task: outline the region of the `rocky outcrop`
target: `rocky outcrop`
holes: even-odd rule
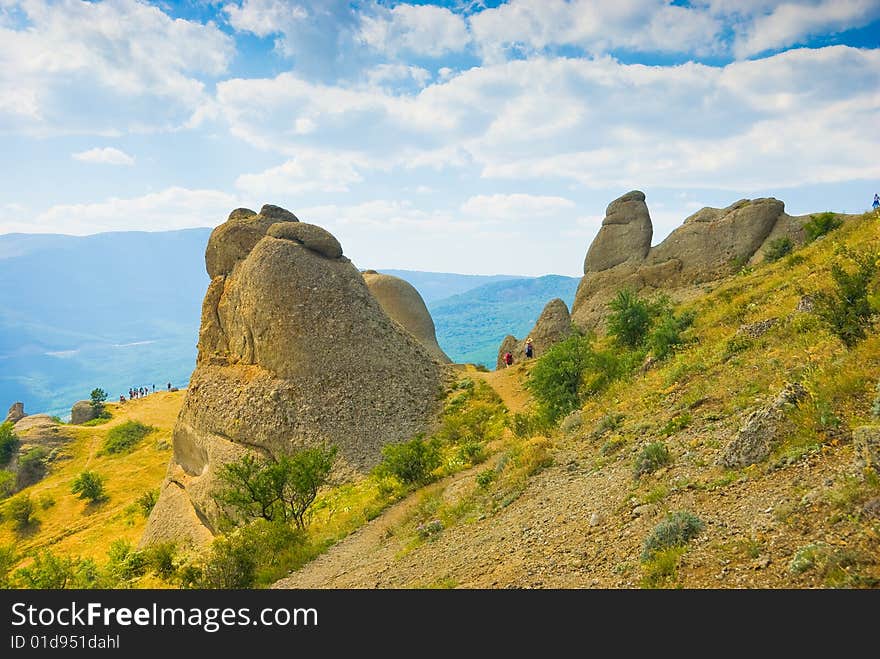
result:
[[[15,423],[26,416],[24,410],[24,406],[22,402],[15,402],[10,407],[7,415],[4,422],[8,422]]]
[[[527,340],[531,337],[533,348],[533,358],[537,358],[551,347],[568,337],[573,331],[570,314],[564,301],[559,298],[555,298],[546,304],[534,326],[525,339],[517,340],[512,334],[505,337],[499,349],[496,368],[504,368],[503,356],[508,350],[514,355],[514,363],[523,362],[526,358],[525,352]]]
[[[858,469],[870,468],[876,472],[880,473],[880,425],[869,425],[855,428],[852,434],[855,457],[855,464]]]
[[[16,475],[15,489],[18,490],[38,482],[46,473],[52,462],[61,455],[61,448],[73,438],[65,431],[65,426],[46,414],[32,414],[19,419],[12,428],[19,442],[10,462],[5,468]]]
[[[420,342],[437,359],[443,363],[452,363],[440,347],[437,341],[434,322],[420,294],[411,284],[403,279],[371,270],[363,271],[364,281],[387,315],[397,322]]]
[[[602,227],[590,247],[584,264],[584,277],[579,286],[572,312],[573,322],[582,329],[591,329],[599,326],[607,312],[607,304],[619,288],[628,287],[638,291],[661,289],[670,292],[700,283],[714,280],[731,273],[735,267],[762,260],[763,248],[776,238],[789,237],[796,245],[804,242],[803,225],[809,216],[791,217],[784,212],[784,204],[775,198],[743,199],[723,209],[707,207],[691,215],[660,244],[650,248],[651,224],[643,192],[632,191],[609,204]]]
[[[324,442],[338,446],[337,474],[367,470],[379,462],[383,445],[407,440],[429,429],[437,416],[443,369],[425,347],[384,311],[334,237],[320,227],[291,220],[292,214],[278,207],[264,206],[260,214],[235,213],[212,233],[206,252],[206,267],[213,276],[204,299],[197,360],[173,434],[174,452],[158,503],[151,514],[141,545],[172,539],[181,544],[203,545],[217,527],[219,512],[214,500],[217,468],[249,452],[272,456]]]
[[[788,383],[770,405],[752,412],[747,418],[734,439],[724,449],[718,461],[721,466],[728,468],[739,468],[765,460],[779,440],[783,431],[786,412],[807,396],[807,390],[800,383]]]
[[[71,413],[71,419],[70,423],[76,425],[81,424],[96,418],[97,414],[90,400],[82,400],[77,402],[72,406]]]

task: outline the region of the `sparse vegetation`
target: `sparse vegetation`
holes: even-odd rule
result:
[[[136,503],[144,517],[148,517],[157,502],[159,494],[158,490],[153,489],[144,492],[137,498]]]
[[[869,287],[873,281],[877,272],[879,254],[872,252],[858,254],[850,252],[844,255],[856,268],[845,269],[842,260],[832,264],[831,273],[835,289],[831,292],[824,291],[817,294],[815,298],[815,308],[817,316],[823,320],[828,327],[849,349],[868,336],[867,332],[872,326],[875,312],[869,300]]]
[[[13,430],[13,424],[10,422],[3,422],[0,426],[0,467],[8,464],[15,452],[18,446],[18,438]]]
[[[47,460],[49,453],[44,447],[36,446],[28,450],[25,454],[20,456],[18,462],[18,470],[17,487],[20,489],[37,482],[43,478],[47,471]]]
[[[810,220],[805,223],[803,228],[805,233],[807,242],[812,242],[818,238],[825,235],[838,228],[843,224],[842,219],[832,212],[826,212],[812,215]]]
[[[671,459],[668,449],[663,442],[653,442],[645,446],[636,457],[633,468],[634,477],[637,478],[644,474],[650,473],[669,463]]]
[[[137,444],[141,440],[156,429],[133,419],[112,428],[108,433],[103,448],[104,453],[111,454],[120,454],[130,452]]]
[[[83,471],[74,481],[70,491],[81,499],[86,499],[92,504],[100,502],[107,498],[106,492],[104,486],[105,478],[96,472],[92,471]]]
[[[653,560],[658,552],[675,547],[682,546],[695,537],[704,529],[705,525],[696,515],[687,511],[678,511],[668,514],[666,518],[658,524],[645,540],[643,545],[642,560],[647,561]]]
[[[433,472],[441,465],[440,441],[435,438],[426,440],[423,436],[418,436],[408,442],[387,445],[382,449],[383,461],[375,468],[375,473],[380,476],[391,476],[397,479],[405,485],[423,485],[435,479]]]
[[[0,500],[4,499],[10,496],[14,493],[15,489],[16,478],[15,474],[7,470],[0,470]]]
[[[15,530],[20,531],[24,530],[34,524],[36,520],[35,515],[36,507],[29,494],[25,493],[12,498],[6,508],[6,514],[12,522]]]
[[[786,236],[777,238],[769,242],[764,254],[764,260],[770,263],[774,262],[784,257],[792,252],[794,246],[790,238]]]

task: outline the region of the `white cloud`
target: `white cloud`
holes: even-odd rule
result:
[[[216,226],[224,221],[232,209],[246,205],[232,195],[217,190],[193,190],[177,187],[173,187],[161,191],[132,198],[111,198],[101,202],[85,204],[62,204],[53,206],[25,225],[8,222],[0,222],[0,233],[9,231],[52,232],[76,235],[85,235],[108,231],[133,230],[155,231]]]
[[[223,7],[223,11],[228,15],[230,24],[237,30],[250,32],[258,36],[262,37],[291,31],[300,22],[308,18],[308,13],[304,7],[282,0],[244,0],[241,5],[227,4]]]
[[[791,46],[810,36],[837,32],[864,25],[880,17],[880,4],[875,0],[821,0],[817,2],[798,2],[772,3],[769,13],[760,12],[756,15],[738,31],[734,45],[734,52],[737,57],[746,57],[769,50]]]
[[[513,221],[556,216],[569,211],[575,207],[575,203],[568,199],[556,196],[543,196],[515,193],[511,194],[478,195],[470,198],[461,206],[462,212],[470,216],[505,221]]]
[[[206,98],[204,83],[194,76],[223,74],[234,50],[233,41],[213,25],[171,18],[156,7],[134,0],[99,2],[23,0],[16,4],[27,19],[26,25],[0,27],[0,107],[0,131],[25,131],[35,133],[70,132],[106,132],[136,125],[166,128],[182,124]]]
[[[122,165],[131,166],[135,164],[135,159],[121,150],[111,147],[101,148],[97,147],[85,151],[72,154],[72,158],[84,162],[98,164]]]
[[[371,47],[392,56],[405,52],[432,57],[438,57],[448,53],[461,51],[468,45],[470,38],[466,23],[462,17],[445,8],[428,5],[399,4],[392,9],[374,15],[362,15],[359,38]]]
[[[235,180],[236,187],[256,197],[268,195],[293,194],[312,191],[333,192],[347,192],[350,186],[364,180],[359,170],[372,166],[369,160],[357,153],[327,152],[303,150],[295,157],[282,164],[259,173],[241,175]]]

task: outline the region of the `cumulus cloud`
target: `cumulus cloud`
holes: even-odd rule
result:
[[[135,159],[123,151],[112,147],[107,147],[101,148],[97,147],[85,151],[72,154],[72,158],[84,162],[96,164],[124,165],[131,166],[135,164]]]
[[[173,187],[161,191],[131,198],[110,198],[101,202],[85,204],[62,204],[53,206],[40,214],[27,225],[29,232],[58,232],[74,235],[86,235],[106,231],[135,230],[154,231],[216,226],[225,220],[232,208],[245,205],[233,195],[215,190],[195,190]],[[0,222],[0,232],[22,230],[12,223]]]
[[[462,50],[469,44],[470,37],[464,18],[446,8],[428,5],[400,4],[389,10],[380,11],[377,15],[363,15],[358,36],[365,43],[374,49],[393,56],[404,53],[436,57]]]
[[[16,130],[37,133],[70,132],[110,132],[137,126],[142,130],[150,126],[166,128],[181,125],[207,97],[201,75],[214,76],[224,73],[234,50],[233,41],[212,24],[170,18],[157,7],[133,0],[93,3],[74,0],[27,0],[15,4],[27,21],[0,27],[0,100],[0,131]]]
[[[574,208],[576,204],[569,199],[556,196],[544,196],[517,193],[511,194],[476,195],[468,199],[461,207],[462,212],[474,217],[508,221],[524,220],[554,216]]]
[[[359,170],[372,166],[368,159],[356,153],[323,152],[310,150],[303,150],[295,157],[277,166],[258,173],[244,174],[238,177],[235,183],[236,187],[254,196],[260,196],[272,194],[293,194],[311,191],[334,192],[347,192],[350,185],[361,182],[363,178]]]

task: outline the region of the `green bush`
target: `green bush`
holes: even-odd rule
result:
[[[16,530],[23,530],[33,524],[37,520],[34,516],[36,509],[35,505],[29,494],[20,494],[10,500],[6,510],[7,516],[11,519]]]
[[[607,328],[608,334],[614,337],[619,344],[627,348],[636,348],[644,343],[651,325],[651,307],[646,301],[639,299],[631,289],[623,289],[618,291],[615,297],[609,304],[611,311],[607,319]]]
[[[767,262],[774,262],[791,253],[794,247],[790,237],[783,237],[777,238],[769,242],[764,254],[764,260]]]
[[[595,441],[601,438],[608,432],[619,428],[625,416],[619,413],[609,412],[601,417],[589,435],[590,440]]]
[[[99,502],[107,498],[104,487],[105,478],[96,472],[90,471],[84,471],[77,476],[72,485],[70,493],[77,494],[79,499],[86,499],[93,503]]]
[[[494,468],[490,468],[484,470],[477,474],[476,481],[478,486],[483,489],[488,488],[491,483],[495,480],[497,476],[497,472]]]
[[[37,482],[44,477],[47,471],[47,465],[48,451],[43,447],[33,447],[24,454],[19,457],[18,466],[17,487],[21,489]]]
[[[837,215],[832,212],[824,212],[824,213],[812,215],[810,220],[804,224],[804,230],[807,242],[811,242],[822,236],[827,234],[841,226],[843,222]]]
[[[163,579],[168,580],[172,578],[176,571],[175,558],[176,560],[176,545],[172,542],[165,542],[149,546],[144,551],[144,555],[146,566],[151,569],[153,573]]]
[[[94,588],[99,586],[100,573],[98,567],[93,560],[87,559],[57,556],[48,550],[35,554],[33,563],[27,567],[19,569],[15,574],[16,581],[23,587],[33,589],[79,589]]]
[[[130,420],[119,425],[111,429],[108,433],[103,446],[103,452],[109,454],[126,453],[131,451],[138,442],[155,429],[138,421]]]
[[[639,478],[642,474],[650,473],[669,463],[671,459],[669,452],[666,446],[663,442],[653,442],[643,447],[635,459],[633,469],[635,478]]]
[[[521,439],[527,439],[546,432],[552,428],[552,423],[547,419],[545,415],[538,412],[527,413],[523,412],[517,412],[507,418],[506,423],[516,438]]]
[[[849,349],[867,336],[867,331],[873,324],[874,311],[869,300],[869,288],[877,272],[879,254],[871,252],[859,254],[847,253],[847,258],[855,264],[855,269],[851,272],[845,268],[841,262],[835,262],[831,267],[831,273],[835,289],[831,292],[823,291],[815,295],[815,313],[826,325]]]
[[[11,589],[13,585],[11,577],[12,568],[17,564],[20,559],[13,544],[0,545],[0,590]]]
[[[393,476],[405,484],[423,484],[433,480],[433,471],[441,465],[440,442],[435,438],[426,441],[420,434],[409,442],[385,445],[382,449],[383,459],[376,469],[377,475],[381,477],[387,475]]]
[[[18,446],[18,439],[13,430],[13,422],[3,422],[0,426],[0,466],[8,464],[13,456]]]
[[[16,476],[14,473],[7,470],[0,470],[0,500],[4,499],[12,495],[15,491]]]
[[[143,492],[136,500],[137,506],[140,510],[145,518],[149,516],[157,501],[160,493],[156,489]]]
[[[126,586],[134,579],[141,576],[146,572],[147,560],[143,552],[134,550],[130,542],[123,539],[117,539],[112,543],[108,552],[108,562],[105,569],[105,579],[112,588],[121,585]]]
[[[560,418],[580,407],[582,400],[581,386],[584,374],[593,360],[592,337],[574,334],[552,347],[534,364],[525,386],[537,400],[541,413],[549,424],[554,424]]]
[[[294,521],[299,528],[304,528],[306,514],[317,495],[318,490],[328,482],[337,451],[336,447],[314,446],[283,455],[276,459],[271,457],[260,459],[248,454],[239,460],[223,465],[218,473],[220,489],[214,494],[218,501],[230,507],[239,518],[249,519],[262,518],[268,521]]]
[[[668,514],[666,518],[658,524],[645,540],[643,546],[642,561],[652,560],[658,552],[677,546],[682,546],[695,537],[704,529],[705,525],[698,517],[688,511],[678,511]]]
[[[669,356],[674,350],[685,342],[681,335],[684,330],[691,326],[694,320],[694,314],[690,311],[677,316],[670,312],[665,312],[656,321],[647,339],[647,344],[655,359],[662,360]]]

